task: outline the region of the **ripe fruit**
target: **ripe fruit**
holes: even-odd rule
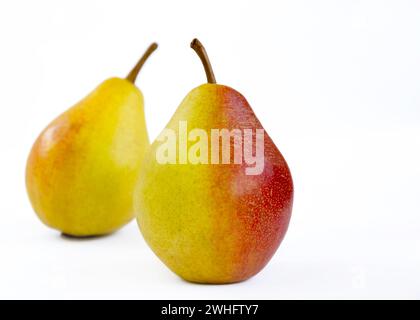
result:
[[[133,191],[142,163],[145,152],[149,145],[144,113],[142,93],[134,84],[138,72],[149,55],[158,47],[153,43],[130,73],[126,79],[112,78],[103,82],[91,93],[77,104],[62,114],[46,127],[34,143],[27,162],[26,175],[27,190],[34,210],[45,224],[66,234],[74,236],[91,236],[107,234],[119,228],[134,218],[133,205]]]
[[[183,100],[165,129],[146,154],[144,165],[135,194],[135,207],[139,226],[145,239],[157,256],[174,272],[188,281],[204,283],[230,283],[245,280],[259,272],[268,262],[284,237],[292,211],[293,191],[292,177],[285,160],[268,135],[263,131],[260,123],[244,97],[232,88],[217,84],[203,45],[196,39],[190,44],[202,60],[209,82],[192,90]],[[215,152],[209,138],[225,129],[239,140],[225,149],[217,142],[218,148],[231,153],[227,156]],[[241,163],[234,153],[240,149],[244,158],[255,160]],[[245,140],[251,128],[255,134],[250,141]],[[252,158],[253,144],[257,155]],[[195,130],[186,133],[188,127]],[[205,149],[210,145],[212,150]]]

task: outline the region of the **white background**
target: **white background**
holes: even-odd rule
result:
[[[0,1],[0,141],[1,151],[0,182],[0,298],[199,298],[267,298],[271,299],[296,298],[420,298],[420,1],[413,1],[172,1]],[[230,85],[245,95],[262,123],[290,164],[295,184],[295,202],[292,219],[286,238],[270,263],[259,275],[243,283],[223,286],[199,285],[184,282],[166,268],[147,247],[134,223],[108,237],[85,240],[70,240],[42,225],[31,208],[25,191],[24,174],[26,158],[37,135],[53,118],[75,103],[109,76],[125,76],[147,46],[153,41],[159,42],[160,48],[145,65],[137,82],[145,97],[148,128],[152,140],[160,132],[188,91],[206,81],[199,59],[189,47],[192,37],[198,37],[206,46],[219,83]]]

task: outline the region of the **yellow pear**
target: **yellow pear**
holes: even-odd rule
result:
[[[149,141],[146,127],[142,93],[134,84],[140,69],[151,53],[157,48],[157,44],[153,43],[125,79],[119,78],[111,78],[103,82],[85,98],[59,116],[45,128],[34,143],[27,162],[26,173],[26,182],[28,194],[32,205],[39,218],[48,226],[58,230],[67,235],[82,237],[108,234],[120,228],[134,218],[133,205],[133,191],[142,163],[145,152],[149,146]]]
[[[153,251],[171,270],[184,279],[192,282],[217,284],[238,282],[248,279],[264,268],[278,248],[286,233],[291,215],[293,199],[293,185],[291,173],[283,156],[263,128],[244,96],[232,88],[216,83],[212,68],[203,45],[196,39],[190,44],[203,62],[208,82],[192,90],[183,100],[164,130],[154,142],[147,153],[135,195],[135,205],[139,227],[145,239]]]

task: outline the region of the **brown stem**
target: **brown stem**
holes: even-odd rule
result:
[[[197,54],[201,60],[202,63],[204,67],[208,83],[216,83],[216,81],[210,61],[208,57],[205,49],[201,42],[197,39],[195,39],[197,38],[193,39],[190,45],[192,49],[194,49]]]
[[[135,83],[137,77],[143,65],[148,58],[152,53],[152,52],[156,50],[158,46],[157,43],[152,43],[148,48],[140,59],[134,67],[127,76],[126,79],[127,80],[133,83]]]

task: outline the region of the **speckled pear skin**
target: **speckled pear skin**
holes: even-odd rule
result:
[[[74,236],[91,236],[107,234],[116,230],[134,218],[133,203],[133,193],[144,155],[149,144],[144,115],[142,94],[137,87],[125,79],[113,78],[105,81],[83,100],[62,114],[46,127],[34,144],[27,161],[26,176],[27,190],[34,210],[45,224],[66,234]]]
[[[155,141],[146,155],[143,169],[135,193],[135,206],[139,226],[146,241],[158,257],[174,272],[187,281],[218,284],[239,282],[251,277],[260,271],[268,262],[280,244],[286,232],[291,215],[293,198],[293,185],[290,171],[282,155],[266,133],[264,137],[265,157],[265,167],[262,175],[245,175],[245,164],[204,165],[200,164],[159,164],[156,160],[156,150],[162,142]],[[259,129],[263,128],[245,98],[238,92],[226,86],[215,84],[204,84],[192,90],[182,102],[167,126],[177,132],[179,121],[188,121],[188,129],[201,128],[209,132],[211,128],[244,129]]]

